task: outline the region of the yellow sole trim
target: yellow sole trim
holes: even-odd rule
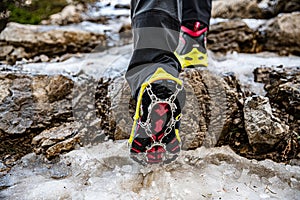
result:
[[[183,69],[190,66],[195,66],[199,65],[207,67],[208,65],[208,58],[207,54],[205,54],[201,52],[196,48],[193,48],[192,51],[184,55],[180,55],[176,52],[174,53],[177,58],[179,61]],[[199,57],[203,57],[203,59],[199,59]],[[187,57],[191,59],[188,60],[186,59]]]

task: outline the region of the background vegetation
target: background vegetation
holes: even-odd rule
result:
[[[40,21],[49,17],[49,16],[62,10],[63,7],[67,5],[67,4],[66,0],[7,0],[3,3],[5,3],[7,8],[10,12],[10,16],[8,20],[10,21],[27,24],[36,24],[40,23]]]

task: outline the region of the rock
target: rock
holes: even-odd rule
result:
[[[300,109],[300,68],[298,67],[289,67],[279,66],[274,68],[262,67],[258,68],[254,70],[255,77],[265,77],[261,80],[265,85],[264,87],[267,92],[266,96],[269,98],[272,109],[273,115],[281,120],[285,124],[289,125],[289,133],[285,135],[285,138],[277,148],[281,155],[281,159],[284,160],[295,158],[300,151],[299,135],[300,131],[300,119],[299,115]]]
[[[289,67],[279,66],[275,68],[267,67],[260,67],[255,69],[254,72],[257,81],[265,84],[264,88],[267,92],[266,96],[269,98],[274,111],[274,115],[283,120],[291,126],[289,127],[295,127],[294,131],[299,133],[300,129],[297,128],[300,124],[297,120],[300,119],[298,115],[300,106],[300,90],[299,92],[300,86],[300,71],[299,67]]]
[[[122,3],[122,2],[115,4],[115,6],[113,6],[117,9],[130,9],[130,4],[125,2]]]
[[[263,13],[264,13],[265,18],[271,18],[276,16],[281,13],[289,13],[297,11],[300,11],[300,1],[298,0],[293,0],[289,1],[279,0],[275,1],[271,0],[263,0],[259,2],[258,6],[261,8]]]
[[[244,109],[245,128],[247,132],[250,143],[256,153],[265,153],[276,146],[284,137],[289,131],[289,127],[283,123],[277,118],[273,116],[271,106],[268,98],[260,96],[253,96],[247,98],[245,102]]]
[[[59,155],[60,153],[72,150],[80,142],[80,132],[79,134],[80,123],[76,122],[72,122],[74,123],[67,123],[60,126],[51,128],[44,131],[35,137],[33,138],[32,143],[35,147],[34,151],[38,154],[42,153],[43,154],[48,158],[52,158]]]
[[[257,1],[247,0],[229,0],[225,1],[217,0],[218,1],[213,1],[212,10],[212,17],[215,18],[227,18],[231,19],[236,18],[263,18],[264,16],[262,10],[257,3]]]
[[[1,32],[4,28],[5,28],[7,23],[8,23],[8,20],[10,13],[8,10],[8,6],[7,4],[9,3],[5,2],[0,6],[0,34]]]
[[[73,85],[73,81],[61,75],[52,76],[40,75],[35,76],[31,75],[23,74],[19,72],[1,72],[0,77],[0,130],[0,160],[9,152],[13,152],[13,155],[24,155],[32,150],[31,139],[39,133],[39,131],[47,129],[49,127],[59,126],[61,124],[72,120],[72,101],[71,94]]]
[[[240,90],[241,94],[238,93],[240,86],[233,74],[231,79],[226,80],[207,71],[195,69],[190,69],[181,74],[181,78],[184,80],[187,97],[186,105],[183,110],[183,116],[181,124],[181,136],[184,144],[183,149],[194,149],[202,145],[210,147],[216,145],[221,135],[227,135],[229,128],[224,129],[224,124],[232,124],[234,120],[240,116],[234,117],[232,113],[236,113],[243,109],[238,106],[240,98],[245,94]],[[101,81],[98,85],[96,104],[98,109],[98,116],[101,120],[101,127],[110,138],[115,139],[127,139],[131,130],[131,126],[133,122],[132,118],[135,110],[135,102],[131,97],[129,87],[124,78],[120,77],[112,81]],[[228,95],[231,91],[234,95]],[[227,102],[231,102],[230,106]]]
[[[300,11],[300,1],[298,0],[291,0],[287,2],[287,1],[282,0],[278,0],[278,2],[275,7],[275,13],[289,13],[291,12]]]
[[[46,158],[51,159],[64,152],[70,151],[80,144],[91,144],[101,142],[105,140],[105,136],[99,126],[100,122],[96,115],[96,111],[94,106],[95,98],[96,82],[84,74],[76,76],[76,85],[73,80],[62,75],[30,75],[17,71],[8,72],[2,71],[0,75],[0,159],[5,165],[10,166],[14,165],[19,158],[24,155],[33,151],[33,147],[36,153],[43,154]]]
[[[289,1],[279,0],[274,1],[274,0],[230,0],[224,1],[220,0],[212,1],[212,17],[217,18],[227,18],[231,19],[238,18],[242,18],[269,19],[275,17],[281,13],[290,13],[296,11],[300,11],[300,0],[293,0]]]
[[[1,55],[2,58],[6,57],[7,60],[12,57],[16,57],[16,59],[29,58],[39,55],[45,55],[49,57],[66,53],[73,53],[90,51],[98,45],[105,46],[105,36],[102,34],[98,34],[80,30],[70,28],[48,27],[36,25],[23,25],[15,23],[9,23],[5,29],[0,33]],[[48,60],[45,56],[41,56],[42,61]]]
[[[249,28],[246,23],[240,20],[233,20],[231,21],[223,22],[211,25],[207,40],[208,48],[209,49],[215,52],[220,52],[225,53],[229,51],[235,51],[240,52],[253,53],[258,51],[258,46],[256,40],[256,35],[255,31]]]
[[[1,174],[5,172],[9,171],[9,168],[0,161],[0,176],[1,178]],[[0,189],[1,191],[1,187],[0,185]]]
[[[256,68],[253,72],[254,76],[254,81],[260,83],[268,83],[270,80],[270,76],[269,78],[270,73],[272,70],[272,68],[270,67],[258,67],[260,68]]]
[[[3,60],[1,59],[6,59],[6,56],[10,54],[10,52],[11,54],[14,48],[13,46],[1,46],[0,49],[0,59]]]
[[[248,53],[255,53],[263,51],[270,51],[277,52],[282,55],[286,55],[291,54],[300,55],[300,43],[299,39],[300,31],[300,13],[294,12],[296,13],[283,14],[273,19],[268,20],[268,21],[260,26],[257,30],[253,30],[247,26],[247,24],[241,20],[232,20],[218,23],[210,26],[210,30],[208,34],[207,43],[209,49],[215,52],[225,53],[229,51],[234,51]]]
[[[300,31],[300,13],[298,12],[288,14],[283,14],[275,18],[270,20],[264,25],[259,29],[259,34],[257,39],[260,44],[262,44],[262,50],[267,51],[273,51],[278,52],[282,55],[286,55],[291,54],[300,55],[300,43],[299,39]]]
[[[237,153],[247,156],[248,155],[243,154],[243,149],[245,149],[249,143],[247,135],[245,130],[244,119],[244,114],[243,110],[244,104],[244,99],[248,96],[252,94],[245,89],[242,89],[240,81],[237,78],[234,73],[227,73],[223,74],[224,84],[224,88],[226,95],[226,102],[224,106],[225,107],[224,111],[225,115],[224,123],[222,131],[221,136],[218,142],[218,146],[225,145],[230,145],[230,147],[234,149]]]
[[[300,133],[300,115],[299,117],[300,109],[300,67],[283,67],[281,66],[272,70],[269,75],[269,81],[265,84],[265,88],[267,92],[267,97],[269,97],[272,106],[275,110],[275,115],[283,120],[290,125],[291,129],[297,133]]]
[[[83,5],[81,4],[76,4],[78,5],[69,4],[71,5],[67,5],[61,12],[54,14],[49,17],[49,20],[44,20],[43,19],[42,24],[49,25],[63,25],[75,23],[79,23],[83,20],[82,17],[82,12],[85,10]]]
[[[41,61],[44,62],[48,62],[50,60],[49,57],[43,54],[40,56]]]

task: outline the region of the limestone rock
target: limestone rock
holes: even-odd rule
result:
[[[290,125],[292,130],[299,134],[300,132],[300,115],[299,117],[300,109],[300,67],[282,67],[274,69],[270,72],[269,78],[269,82],[264,86],[267,91],[267,96],[270,100],[273,107],[274,107],[275,115],[283,120]]]
[[[258,82],[261,82],[265,84],[264,88],[267,92],[266,96],[269,98],[272,109],[273,115],[281,120],[285,124],[289,125],[289,133],[285,135],[285,140],[282,141],[278,148],[284,161],[295,157],[300,153],[299,132],[300,134],[300,116],[299,118],[300,108],[300,67],[291,67],[279,66],[277,67],[261,67],[257,68],[254,72]]]
[[[224,78],[211,74],[209,71],[196,69],[187,69],[181,74],[181,78],[184,80],[187,97],[186,105],[183,110],[183,116],[181,124],[181,135],[185,149],[194,149],[202,145],[209,147],[215,146],[222,134],[227,134],[229,129],[224,129],[224,124],[232,124],[235,119],[232,113],[236,113],[241,107],[230,107],[236,105],[244,94],[235,94],[233,96],[227,95],[230,91],[234,93],[240,88],[238,81],[231,81],[235,79],[233,74],[231,79],[225,80]],[[101,119],[101,128],[113,139],[125,139],[129,138],[133,121],[132,119],[135,109],[135,101],[131,97],[129,87],[124,78],[121,77],[114,80],[110,83],[101,81],[98,86],[99,92],[97,101],[98,115]],[[231,102],[230,106],[227,102]],[[228,88],[233,88],[229,90]]]
[[[35,56],[44,54],[51,57],[51,56],[60,55],[66,53],[73,53],[91,51],[95,46],[99,45],[104,46],[105,44],[105,37],[103,34],[99,34],[91,33],[86,31],[69,29],[67,28],[54,28],[36,25],[23,25],[15,23],[9,23],[5,29],[0,33],[0,43],[1,47],[0,52],[0,58],[7,58],[5,59],[13,58],[17,59],[26,58],[31,58]]]
[[[273,109],[274,115],[284,121],[289,125],[291,129],[298,133],[300,132],[300,118],[298,113],[300,112],[300,67],[289,67],[279,66],[275,68],[265,67],[260,67],[255,69],[254,72],[257,82],[261,82],[265,84],[265,89],[267,92],[266,96],[270,99],[271,105]]]
[[[254,76],[254,81],[260,83],[269,83],[270,79],[269,75],[272,70],[272,68],[270,67],[258,67],[260,68],[256,68],[253,72]]]
[[[54,14],[49,17],[49,20],[46,20],[42,21],[42,24],[63,25],[75,23],[78,23],[82,21],[82,13],[85,9],[84,10],[84,5],[80,4],[75,5],[71,4],[69,5],[67,5],[61,12]]]
[[[225,1],[219,0],[217,1],[213,1],[212,17],[217,18],[231,18],[229,19],[238,18],[263,18],[263,13],[256,1],[250,0],[227,0]]]
[[[300,13],[298,12],[288,14],[283,14],[267,22],[267,24],[261,27],[259,30],[258,42],[263,45],[263,50],[268,51],[273,51],[278,52],[283,55],[293,54],[300,55],[300,42],[299,38],[300,34]]]
[[[0,75],[0,145],[1,160],[10,151],[17,155],[24,155],[24,153],[30,152],[32,148],[31,143],[31,139],[38,134],[40,130],[44,130],[50,127],[58,126],[61,124],[72,120],[72,100],[70,95],[72,91],[73,83],[70,79],[60,75],[53,76],[39,75],[34,76],[20,73],[10,72],[2,72]]]
[[[251,53],[258,51],[257,48],[256,35],[255,31],[249,28],[246,23],[240,20],[231,20],[233,21],[222,22],[211,26],[210,29],[207,42],[209,49],[216,52],[221,52],[225,53],[229,51],[233,51]]]
[[[283,123],[277,118],[273,116],[271,106],[268,98],[260,96],[253,96],[247,98],[245,102],[244,108],[245,128],[247,132],[250,143],[254,149],[256,153],[264,153],[273,148],[283,139],[285,135],[287,135],[289,131],[289,127]]]
[[[298,0],[284,1],[286,0],[275,0],[277,1],[271,0],[227,0],[225,1],[221,0],[217,0],[212,2],[212,16],[215,18],[227,18],[231,19],[238,18],[246,18],[265,19],[269,19],[275,17],[281,13],[290,13],[296,11],[300,11],[300,1]]]
[[[79,134],[80,123],[76,122],[72,123],[67,123],[60,126],[51,128],[44,131],[35,137],[33,138],[32,143],[35,147],[35,152],[38,154],[42,153],[43,154],[48,158],[52,158],[59,155],[60,153],[74,149],[77,144],[79,144],[81,135]]]
[[[258,6],[261,8],[265,18],[271,18],[276,16],[281,13],[289,13],[297,11],[300,11],[300,1],[298,0],[292,0],[288,1],[282,0],[275,0],[277,1],[271,0],[263,0],[258,3]]]

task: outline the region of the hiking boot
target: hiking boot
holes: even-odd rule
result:
[[[147,81],[142,84],[137,99],[137,103],[132,130],[128,143],[130,151],[130,155],[132,159],[144,165],[151,164],[168,164],[175,160],[178,156],[181,150],[181,140],[179,134],[179,130],[181,115],[181,111],[184,105],[185,97],[185,90],[184,92],[182,81],[165,72],[161,67]]]
[[[175,54],[179,61],[183,69],[186,68],[202,67],[206,67],[208,66],[208,62],[206,46],[206,37],[208,28],[204,26],[199,22],[194,22],[192,26],[181,26],[180,38],[179,39],[179,44],[175,52]]]

